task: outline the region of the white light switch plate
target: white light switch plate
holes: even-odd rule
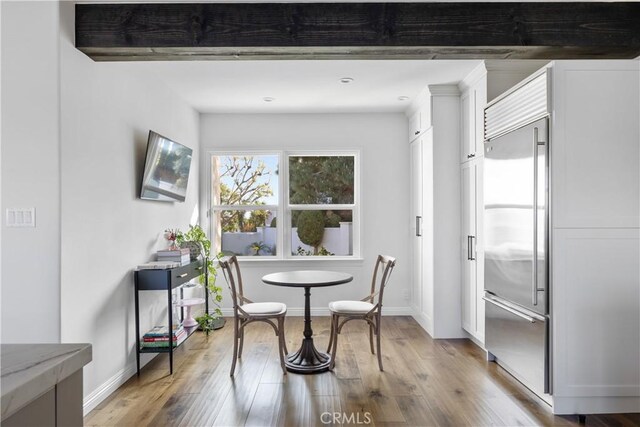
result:
[[[35,208],[6,208],[6,227],[35,227]]]

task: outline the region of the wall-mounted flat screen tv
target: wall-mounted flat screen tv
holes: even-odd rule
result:
[[[192,149],[169,139],[151,130],[149,134],[140,197],[142,199],[164,201],[185,201],[191,161],[192,157]]]

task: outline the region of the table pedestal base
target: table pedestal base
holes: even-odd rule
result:
[[[299,350],[286,356],[285,361],[286,369],[290,372],[304,374],[309,374],[323,372],[329,370],[329,366],[331,362],[331,356],[327,353],[318,351],[315,347],[312,338],[305,338]]]

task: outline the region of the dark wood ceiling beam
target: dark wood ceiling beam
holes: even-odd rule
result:
[[[460,58],[548,59],[567,58],[634,58],[640,55],[640,2],[603,3],[581,2],[577,3],[257,3],[207,3],[76,4],[76,47],[96,60],[251,59],[317,59],[340,58],[346,59],[421,58],[441,59]]]

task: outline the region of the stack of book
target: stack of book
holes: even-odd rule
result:
[[[168,261],[153,261],[147,263],[141,264],[137,266],[137,270],[160,269],[168,269],[182,266],[180,262]]]
[[[157,260],[167,262],[178,262],[182,265],[186,265],[190,263],[190,250],[187,248],[178,248],[174,249],[157,250]]]
[[[170,339],[167,326],[155,326],[143,336],[142,347],[148,347],[156,348],[169,347],[169,343],[171,340],[173,348],[179,345],[187,338],[187,333],[183,326],[181,325],[173,328],[173,332]]]

